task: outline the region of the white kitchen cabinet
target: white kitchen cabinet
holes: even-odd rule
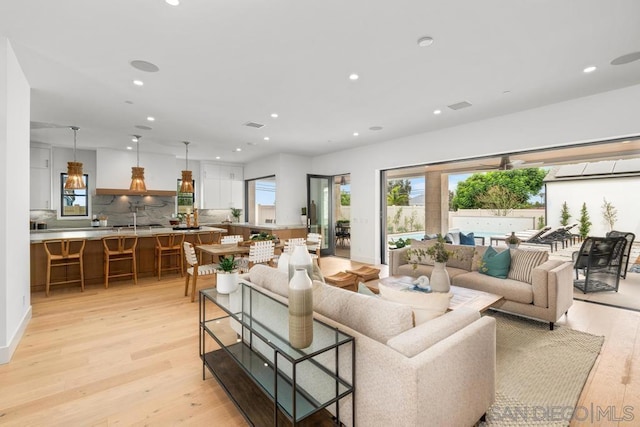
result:
[[[46,147],[30,146],[30,209],[51,209],[51,196],[52,192],[51,185],[51,149]]]
[[[228,209],[231,207],[242,208],[244,201],[243,190],[244,186],[243,177],[243,167],[239,166],[219,164],[203,163],[201,167],[202,171],[203,201],[203,208],[208,209]]]

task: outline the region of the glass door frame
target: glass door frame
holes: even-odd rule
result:
[[[334,238],[335,230],[333,210],[333,195],[334,187],[333,189],[334,176],[323,175],[307,174],[307,213],[311,213],[311,204],[312,200],[317,201],[316,197],[312,198],[311,189],[312,188],[311,183],[313,179],[322,180],[326,180],[326,186],[328,190],[327,196],[329,201],[327,216],[327,235],[323,235],[323,242],[321,250],[321,256],[327,256],[334,255],[335,251],[335,240]],[[307,222],[307,231],[310,232],[310,215],[308,215]],[[318,209],[322,209],[322,203],[317,204]],[[323,213],[318,214],[319,219]]]

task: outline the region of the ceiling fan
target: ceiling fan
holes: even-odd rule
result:
[[[544,162],[532,162],[528,163],[521,159],[512,159],[507,155],[503,155],[500,159],[500,163],[497,165],[480,165],[488,169],[492,169],[505,171],[507,170],[527,168],[532,168],[540,166],[544,164]]]

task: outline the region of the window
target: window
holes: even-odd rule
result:
[[[247,181],[247,197],[248,221],[256,224],[275,223],[276,215],[276,208],[275,204],[276,194],[276,180],[275,175]]]
[[[177,213],[192,213],[195,201],[196,182],[197,181],[193,180],[194,193],[184,193],[180,192],[180,188],[183,181],[179,178],[177,181]]]
[[[83,181],[85,184],[86,189],[78,189],[66,190],[64,187],[67,177],[67,173],[61,173],[60,183],[61,187],[60,195],[61,193],[60,214],[61,217],[89,217],[89,209],[87,192],[88,186],[88,174],[83,174]]]

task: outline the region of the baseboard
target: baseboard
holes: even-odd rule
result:
[[[0,347],[0,364],[6,364],[10,362],[13,355],[18,345],[19,344],[32,316],[32,308],[30,305],[28,309],[25,313],[16,332],[12,338],[7,346]]]

